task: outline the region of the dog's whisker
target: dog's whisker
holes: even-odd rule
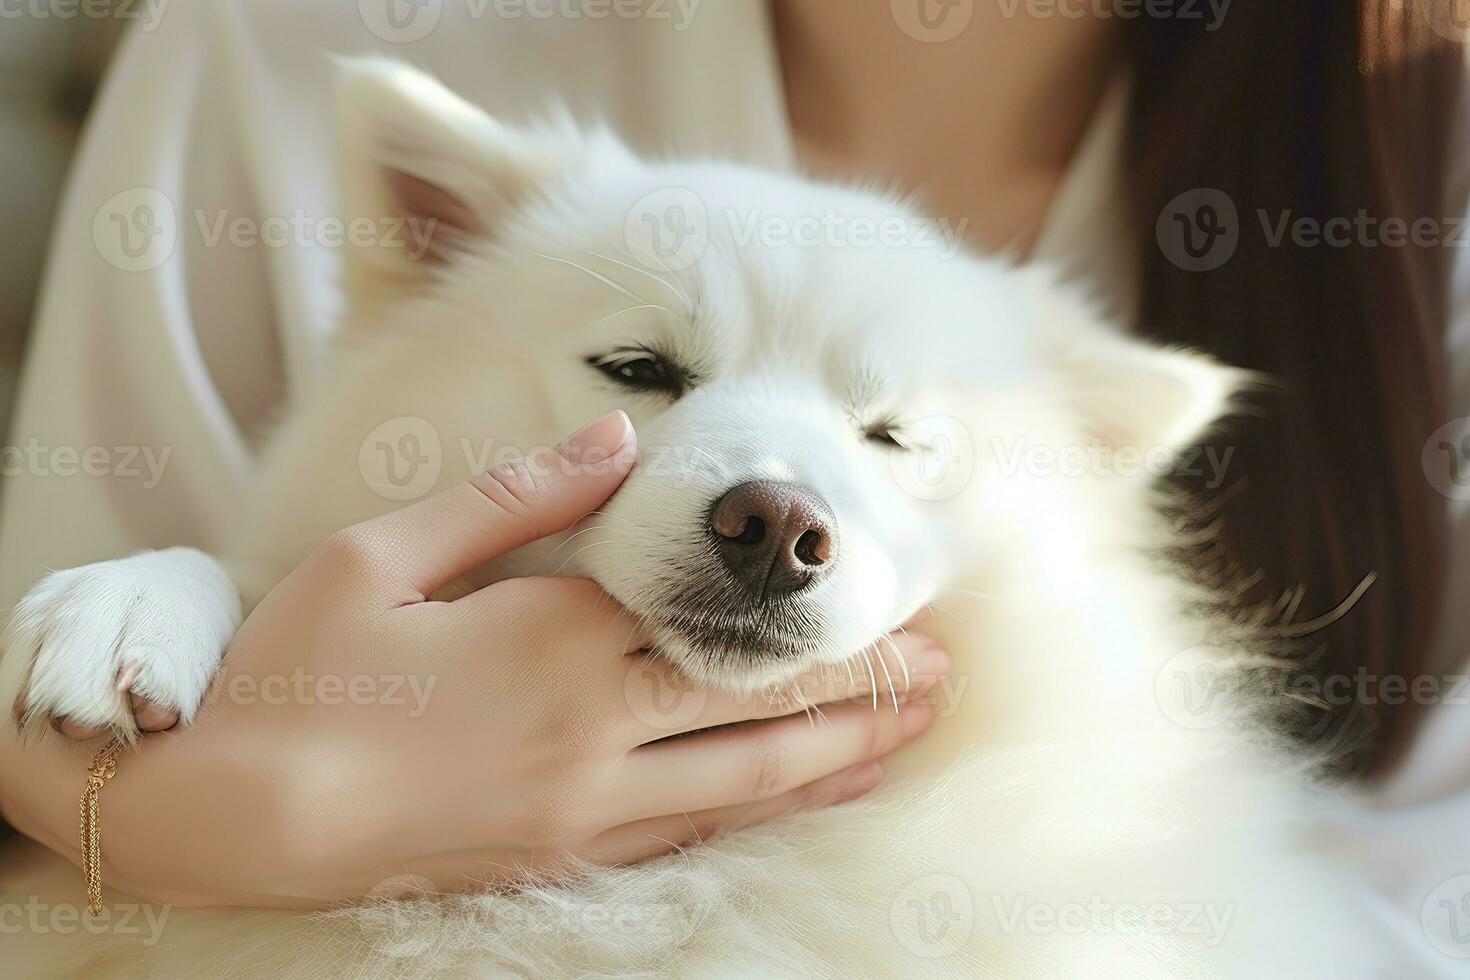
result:
[[[793,700],[800,706],[804,713],[811,729],[814,731],[816,726],[815,719],[812,713],[812,705],[799,695],[800,693],[793,683],[791,684]]]
[[[645,303],[625,308],[614,313],[600,318],[591,322],[588,326],[594,326],[623,315],[632,312],[645,309],[662,309],[664,308],[656,304],[649,304]]]
[[[1006,601],[994,595],[974,590],[969,590],[961,588],[951,588],[948,590],[962,596],[982,599],[993,602],[997,604],[1005,605]]]
[[[864,648],[861,652],[869,674],[872,697],[872,711],[877,712],[878,694],[878,687],[876,681],[876,676],[872,664],[871,659],[868,655],[868,648]]]
[[[637,303],[647,304],[646,298],[635,294],[625,287],[604,275],[586,266],[571,260],[554,256],[545,253],[535,252],[535,256],[546,260],[560,263],[581,271]],[[659,307],[672,315],[672,312],[663,307]]]
[[[1280,620],[1280,625],[1290,625],[1294,620],[1304,599],[1306,591],[1304,587],[1297,587],[1292,593],[1288,604]]]
[[[672,285],[676,287],[688,310],[691,319],[698,313],[698,306],[689,297],[678,283],[677,273],[672,269],[654,252],[650,251],[649,257],[658,263],[660,270],[668,274]],[[696,278],[695,285],[698,291],[699,283]]]
[[[546,555],[548,559],[553,557],[570,543],[578,537],[589,532],[602,529],[604,525],[594,525],[575,532],[570,535]]]
[[[873,645],[873,650],[881,668],[887,685],[889,689],[893,708],[896,716],[899,714],[899,706],[891,674],[888,668],[880,647],[875,642]]]
[[[909,668],[901,650],[896,643],[889,635],[885,634],[880,638],[888,644],[903,672],[904,685],[906,692],[912,687]]]
[[[699,453],[708,459],[711,467],[714,472],[721,475],[724,473],[724,469],[718,460],[711,453],[699,446],[691,444],[688,448],[694,452]]]
[[[920,586],[942,593],[950,593],[967,597],[979,598],[1002,605],[1007,605],[1009,601],[999,596],[966,587],[963,583],[942,583],[921,579],[899,577],[895,580],[903,584]]]
[[[687,296],[677,284],[677,280],[669,281],[646,270],[608,255],[588,249],[574,246],[579,251],[622,267],[628,270],[645,276],[672,292],[684,305],[692,316],[693,308]]]
[[[565,559],[559,567],[552,573],[552,577],[556,577],[568,564],[584,552],[600,545],[609,545],[615,543],[609,539],[602,541],[596,541],[581,548]]]
[[[612,520],[618,521],[626,525],[632,526],[635,523],[623,516],[615,515],[599,509],[588,512],[588,516],[594,516],[603,517]]]
[[[948,616],[958,622],[963,623],[962,619],[951,611],[947,609],[935,602],[931,601],[924,604],[932,611],[936,611]]]

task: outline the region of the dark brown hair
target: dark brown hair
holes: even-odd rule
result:
[[[1462,63],[1460,47],[1434,31],[1425,17],[1430,0],[1402,3],[1385,0],[1237,0],[1213,32],[1200,20],[1144,18],[1129,28],[1133,81],[1130,129],[1131,178],[1143,260],[1142,329],[1156,338],[1209,350],[1227,362],[1269,373],[1282,383],[1256,399],[1261,411],[1237,421],[1215,441],[1235,450],[1220,501],[1222,543],[1243,574],[1260,573],[1250,599],[1269,602],[1299,584],[1306,589],[1302,618],[1334,608],[1370,572],[1378,579],[1350,613],[1313,635],[1319,647],[1307,669],[1319,676],[1425,675],[1443,583],[1447,504],[1426,479],[1419,457],[1426,437],[1447,420],[1447,254],[1444,246],[1295,246],[1265,234],[1260,217],[1355,218],[1443,219],[1446,168]],[[1238,244],[1227,262],[1209,271],[1189,271],[1171,260],[1155,235],[1155,222],[1177,196],[1203,187],[1222,190],[1238,210]],[[1358,771],[1381,769],[1405,743],[1417,718],[1413,703],[1396,707],[1365,699],[1317,714],[1308,736],[1348,739],[1349,764]]]

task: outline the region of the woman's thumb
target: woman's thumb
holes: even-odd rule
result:
[[[617,489],[633,465],[637,449],[636,434],[626,413],[616,410],[592,422],[553,447],[498,465],[481,475],[419,503],[357,526],[349,533],[366,535],[398,558],[384,572],[394,577],[393,588],[407,587],[424,597],[476,566],[544,536],[562,531],[602,504]]]

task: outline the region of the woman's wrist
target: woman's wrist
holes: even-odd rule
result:
[[[274,768],[251,764],[227,745],[205,745],[203,728],[145,738],[118,756],[116,776],[100,794],[103,880],[107,886],[142,899],[186,906],[253,904],[289,905],[289,898],[250,902],[255,889],[277,870],[260,866],[240,850],[239,826],[250,823],[252,840],[270,832],[266,812],[280,793]],[[87,765],[102,742],[79,743],[51,736],[24,743],[9,735],[0,738],[0,819],[80,867],[82,855],[77,829],[78,804],[87,780]],[[83,883],[79,873],[77,888],[81,900]]]
[[[0,821],[76,863],[81,859],[76,835],[77,803],[86,780],[86,766],[94,749],[64,739],[48,738],[23,743],[12,733],[0,734]]]

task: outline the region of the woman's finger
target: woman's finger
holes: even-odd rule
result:
[[[928,704],[901,702],[901,712],[875,711],[867,704],[839,704],[814,717],[799,715],[696,733],[635,749],[622,760],[612,819],[622,822],[671,813],[713,809],[771,799],[859,763],[876,760],[918,737],[931,725],[935,713]]]
[[[626,414],[618,410],[596,420],[552,448],[519,460],[503,463],[465,483],[418,503],[348,529],[333,537],[353,555],[371,558],[362,570],[401,603],[419,601],[467,571],[517,547],[565,529],[606,501],[631,469],[636,453],[637,437]]]
[[[801,712],[812,706],[820,707],[845,702],[859,702],[874,710],[895,711],[900,699],[932,688],[949,670],[949,657],[932,638],[913,630],[888,637],[840,665],[822,665],[784,685],[743,694],[704,689],[688,678],[674,665],[654,654],[639,651],[627,658],[628,675],[618,693],[627,702],[630,737],[636,745],[670,736],[745,721],[774,718]]]
[[[881,783],[882,771],[878,763],[862,763],[775,797],[752,803],[639,820],[604,832],[594,840],[584,859],[601,864],[632,864],[685,847],[706,842],[739,829],[764,822],[792,811],[833,805],[859,798]]]

